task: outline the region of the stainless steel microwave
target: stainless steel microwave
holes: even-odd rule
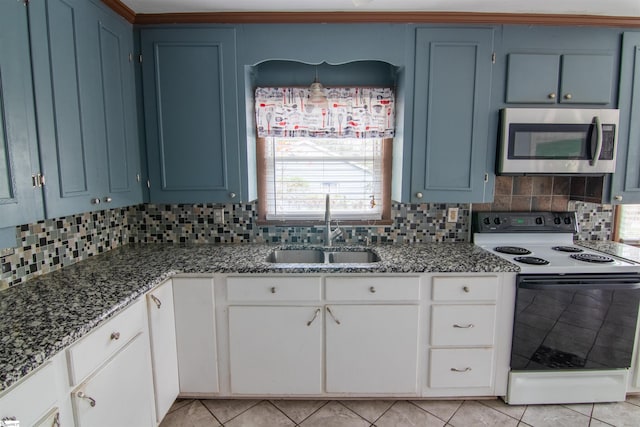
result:
[[[615,169],[618,132],[619,110],[614,109],[506,108],[501,110],[501,132],[498,157],[497,174],[553,174],[598,174],[613,173]]]

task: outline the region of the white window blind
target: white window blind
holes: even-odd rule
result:
[[[640,205],[620,205],[619,207],[620,211],[618,229],[619,240],[623,243],[631,243],[635,244],[640,243]]]
[[[332,219],[353,220],[379,220],[382,216],[382,155],[383,140],[379,138],[294,138],[266,137],[265,142],[266,169],[265,173],[267,206],[266,220],[318,220],[324,218],[326,194],[330,194]]]

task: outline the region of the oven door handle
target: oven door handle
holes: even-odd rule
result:
[[[623,278],[617,277],[581,277],[566,278],[556,277],[536,277],[534,278],[520,278],[518,281],[518,288],[537,290],[579,290],[592,289],[615,290],[629,290],[640,289],[640,277],[634,277]]]

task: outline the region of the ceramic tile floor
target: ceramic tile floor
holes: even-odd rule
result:
[[[519,427],[534,426],[573,427],[640,426],[640,395],[628,396],[627,402],[596,404],[509,406],[500,400],[399,401],[376,400],[362,401],[352,400],[330,401],[275,400],[200,400],[178,399],[159,427],[204,427],[214,426],[237,427],[286,427],[290,426],[311,427],[367,427],[444,426],[451,427],[484,426],[499,427],[508,426]]]

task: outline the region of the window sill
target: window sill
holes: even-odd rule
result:
[[[325,226],[325,222],[321,220],[274,220],[256,219],[256,225],[261,226],[297,227],[310,227]],[[363,220],[359,221],[353,220],[332,220],[331,224],[335,226],[384,226],[393,225],[393,220],[387,219],[383,219],[381,220]]]

